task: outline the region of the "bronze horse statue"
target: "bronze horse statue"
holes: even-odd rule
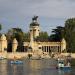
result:
[[[38,16],[34,16],[32,19],[33,21],[37,21]]]

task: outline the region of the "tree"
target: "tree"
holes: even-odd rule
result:
[[[24,32],[24,37],[23,41],[28,42],[30,41],[30,36],[29,32],[25,33]]]
[[[44,42],[45,40],[45,42],[48,41],[48,37],[49,37],[47,32],[40,32],[39,36],[36,38],[34,39],[37,41],[39,41]]]
[[[7,50],[8,52],[12,52],[12,46],[13,34],[12,29],[8,30],[8,32],[6,33],[7,41],[8,41]]]
[[[24,35],[23,31],[19,28],[13,28],[11,29],[10,29],[6,35],[7,35],[8,44],[8,48],[10,45],[11,44],[12,44],[13,39],[16,38],[18,42],[18,46],[17,51],[22,51],[23,47],[22,49],[23,43]],[[11,48],[9,48],[9,49],[10,49]]]
[[[52,29],[52,33],[54,34],[51,34],[49,40],[52,41],[61,41],[61,40],[64,36],[64,27],[60,26],[58,26],[54,29]]]
[[[65,38],[67,42],[67,51],[70,52],[75,52],[75,18],[69,18],[71,19],[67,19],[65,23]]]
[[[16,38],[18,42],[18,46],[17,51],[23,51],[23,42],[26,41],[24,42],[29,42],[30,41],[29,32],[28,33],[24,33],[21,28],[13,28],[9,30],[8,30],[7,34],[6,34],[8,42],[8,50],[9,52],[12,51],[12,42],[14,38]]]

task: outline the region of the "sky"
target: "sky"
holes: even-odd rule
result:
[[[24,32],[28,32],[29,30],[29,24],[31,23],[32,19],[33,16],[35,15],[39,16],[38,21],[39,22],[41,31],[47,31],[50,35],[52,30],[53,29],[57,27],[55,26],[64,26],[65,21],[69,18],[71,18],[75,17],[75,0],[0,0],[0,24],[2,24],[2,28],[1,32],[4,33],[6,33],[8,30],[9,29],[17,27],[21,28]]]

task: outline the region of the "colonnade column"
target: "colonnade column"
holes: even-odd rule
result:
[[[15,52],[16,52],[18,44],[17,39],[16,41],[16,37],[13,41],[12,46],[12,51]]]
[[[44,52],[48,52],[49,53],[53,51],[54,52],[60,52],[60,46],[42,46],[43,53]]]

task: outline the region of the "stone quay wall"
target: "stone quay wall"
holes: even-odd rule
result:
[[[0,57],[3,57],[8,59],[12,59],[17,58],[18,59],[23,58],[27,58],[28,56],[28,54],[32,54],[34,53],[22,52],[11,52],[9,53],[5,52],[1,52],[0,55]],[[75,53],[62,53],[60,54],[55,56],[55,57],[60,56],[58,57],[63,56],[69,56],[69,55],[73,58],[75,59]]]
[[[75,53],[61,53],[61,55],[66,56],[70,56],[75,59]]]
[[[13,52],[9,53],[5,52],[6,53],[1,52],[0,55],[0,57],[3,57],[9,59],[14,59],[14,58],[18,59],[23,58],[27,58],[29,53],[27,52]],[[32,53],[31,52],[31,54],[32,54]]]

